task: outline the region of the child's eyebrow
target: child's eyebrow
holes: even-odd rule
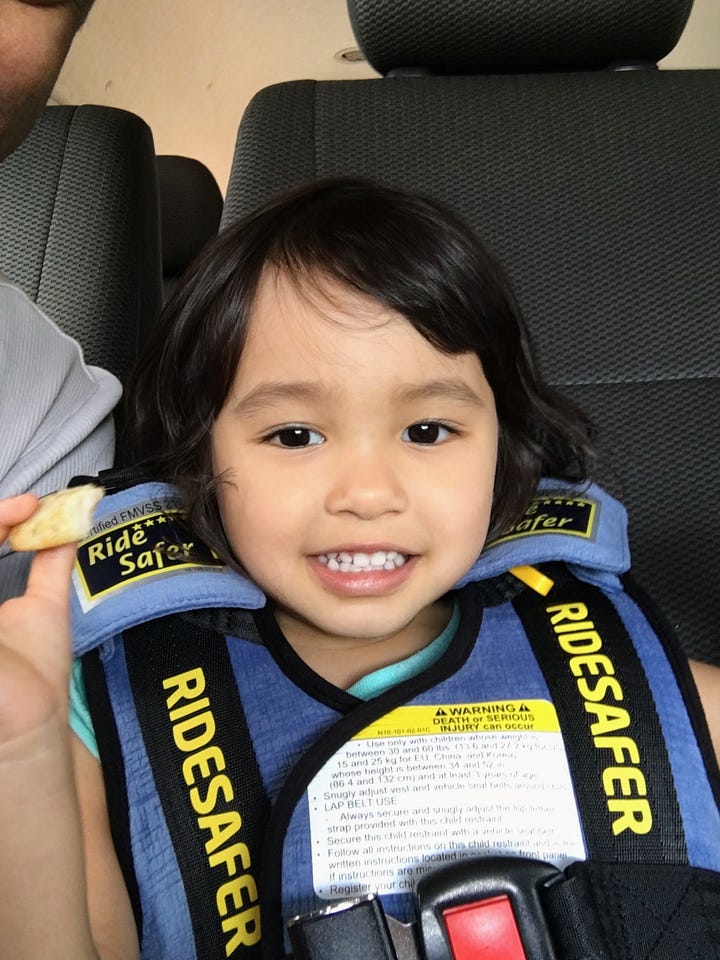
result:
[[[268,407],[287,400],[310,402],[333,401],[333,392],[325,385],[316,381],[276,381],[258,384],[246,395],[235,402],[232,411],[241,418],[249,418]],[[405,384],[398,387],[394,394],[394,403],[411,403],[424,400],[451,400],[476,406],[486,406],[486,400],[482,399],[464,379],[454,377],[437,379],[415,384]]]
[[[278,381],[258,384],[246,395],[235,402],[233,406],[233,412],[243,418],[248,418],[265,408],[288,399],[310,402],[319,400],[328,393],[327,388],[316,382],[292,381]]]
[[[425,382],[420,384],[413,384],[402,386],[397,390],[397,401],[409,403],[420,400],[451,400],[474,405],[485,406],[487,401],[480,397],[472,387],[464,380],[460,378],[443,378]]]

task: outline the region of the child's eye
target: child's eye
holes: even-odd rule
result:
[[[418,444],[430,445],[443,442],[456,433],[453,429],[439,422],[433,421],[426,421],[413,424],[406,428],[402,434],[402,439],[406,441]]]
[[[276,430],[264,439],[271,444],[287,448],[301,448],[320,444],[324,442],[324,437],[318,432],[306,427],[300,426],[290,426]]]

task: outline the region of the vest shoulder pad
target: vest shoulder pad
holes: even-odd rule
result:
[[[627,514],[624,506],[595,484],[574,485],[564,481],[544,479],[523,517],[500,536],[486,545],[477,561],[457,585],[498,576],[514,567],[531,566],[558,561],[568,564],[578,577],[609,587],[620,585],[619,576],[630,568],[630,554],[627,535]]]
[[[212,551],[191,532],[185,521],[176,490],[166,484],[147,482],[107,495],[99,504],[90,534],[79,546],[72,577],[71,612],[75,656],[80,656],[131,626],[175,612],[213,607],[237,607],[255,609],[264,606],[265,596],[255,585],[223,564]]]

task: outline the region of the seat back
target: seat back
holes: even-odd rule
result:
[[[720,465],[718,371],[720,364],[720,123],[720,71],[658,71],[654,65],[674,47],[689,14],[692,0],[536,0],[519,5],[511,0],[349,0],[358,39],[373,66],[388,76],[367,80],[283,83],[260,91],[248,107],[240,127],[223,220],[226,225],[281,190],[308,179],[336,175],[358,175],[431,194],[460,211],[505,264],[516,289],[546,377],[585,407],[601,432],[599,481],[628,505],[635,575],[661,604],[688,655],[720,663],[714,599],[720,574],[720,556],[714,539],[714,484]]]
[[[160,245],[154,147],[150,129],[138,116],[118,109],[96,106],[48,106],[25,142],[0,165],[0,270],[21,287],[62,330],[80,342],[87,362],[112,371],[124,384],[161,303]]]

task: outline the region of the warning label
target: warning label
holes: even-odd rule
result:
[[[317,894],[327,901],[368,892],[387,894],[413,890],[419,878],[440,864],[478,855],[520,854],[561,864],[586,856],[567,761],[554,707],[547,701],[517,700],[485,703],[398,707],[345,744],[312,781],[308,790],[314,884]]]
[[[361,732],[355,739],[374,739],[386,737],[423,736],[441,733],[476,732],[494,732],[512,730],[530,730],[546,732],[559,732],[557,716],[553,707],[549,702],[536,700],[519,700],[485,703],[459,704],[444,706],[410,706],[398,708]]]

